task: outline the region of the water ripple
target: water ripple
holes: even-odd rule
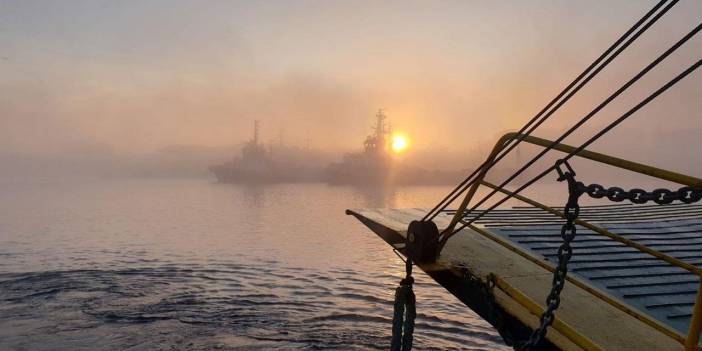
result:
[[[69,339],[81,335],[106,336],[104,329],[142,333],[157,329],[165,344],[177,345],[185,328],[192,347],[234,349],[242,346],[267,349],[304,349],[352,349],[382,349],[388,343],[392,314],[391,287],[371,282],[378,277],[344,269],[331,271],[329,276],[307,269],[279,267],[272,269],[254,265],[198,265],[180,266],[168,263],[157,267],[114,270],[75,270],[11,274],[0,274],[0,300],[3,306],[0,327],[33,318],[56,322],[49,327],[62,329],[60,334]],[[480,349],[499,340],[491,330],[476,328],[443,316],[418,313],[416,349],[458,349],[463,348]],[[23,332],[46,339],[46,325],[40,324]],[[24,343],[15,338],[7,338],[0,342],[3,348],[20,348]],[[116,345],[125,346],[125,340],[118,338],[104,344],[104,349],[110,349]],[[221,337],[228,334],[247,335],[245,339]],[[328,277],[324,286],[315,283],[321,277]],[[144,345],[136,344],[129,347],[140,349]],[[429,304],[441,303],[430,299]],[[473,341],[466,343],[466,337]]]
[[[351,217],[342,215],[347,207],[368,207],[365,197],[350,189],[314,184],[254,188],[215,185],[199,180],[112,181],[57,183],[0,184],[0,294],[0,350],[72,351],[131,350],[384,350],[389,346],[394,290],[405,271],[401,261],[381,241]],[[415,289],[418,305],[415,350],[506,350],[495,331],[424,274],[417,272]],[[443,192],[434,188],[398,190],[398,206],[411,207]]]

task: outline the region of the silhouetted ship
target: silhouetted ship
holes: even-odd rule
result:
[[[387,117],[381,109],[376,115],[376,121],[372,134],[366,137],[363,152],[345,154],[341,161],[330,164],[327,168],[326,179],[331,184],[368,185],[418,185],[441,184],[453,184],[464,173],[456,171],[455,172],[431,170],[403,165],[392,151],[391,145],[392,139],[392,130],[387,121]]]
[[[364,150],[360,153],[351,153],[344,155],[341,161],[329,165],[327,169],[327,179],[329,183],[336,184],[377,184],[392,183],[395,163],[390,152],[390,127],[386,125],[386,117],[381,109],[376,115],[376,123],[373,134],[368,135],[364,143]]]
[[[214,173],[219,182],[230,183],[273,183],[318,181],[320,172],[311,167],[299,164],[282,155],[279,157],[273,157],[271,150],[267,150],[264,144],[259,141],[259,122],[255,120],[253,139],[246,143],[242,148],[240,157],[236,157],[231,161],[222,164],[211,166],[210,171]]]

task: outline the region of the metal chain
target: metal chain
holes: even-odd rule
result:
[[[528,341],[518,348],[521,351],[530,351],[543,339],[547,332],[548,327],[552,324],[555,318],[554,313],[560,304],[560,294],[564,287],[568,268],[568,264],[573,252],[571,244],[576,235],[576,227],[574,222],[578,218],[580,210],[578,199],[584,194],[596,199],[607,197],[610,201],[619,202],[628,200],[636,204],[643,204],[651,201],[663,205],[678,201],[688,204],[702,200],[702,188],[686,186],[674,191],[666,189],[657,189],[650,192],[637,188],[627,191],[618,187],[605,188],[598,184],[585,185],[581,182],[575,180],[575,173],[567,161],[559,160],[556,164],[556,169],[559,175],[558,181],[567,181],[569,194],[568,200],[564,209],[564,215],[566,222],[561,229],[561,235],[563,242],[557,251],[558,264],[554,273],[551,290],[546,301],[547,307],[541,315],[539,327],[533,331]],[[565,165],[566,171],[560,168]]]
[[[680,188],[676,191],[672,191],[667,189],[657,189],[650,192],[637,188],[626,191],[622,188],[616,187],[605,188],[601,185],[597,184],[591,184],[586,186],[578,181],[578,186],[579,190],[587,194],[591,197],[597,199],[607,197],[610,201],[619,202],[628,200],[635,204],[646,204],[649,200],[662,205],[671,203],[675,201],[680,201],[687,204],[698,202],[702,199],[702,188],[686,186]]]
[[[561,229],[561,235],[563,242],[557,251],[558,264],[554,272],[551,290],[546,300],[547,307],[541,315],[539,327],[533,331],[528,341],[518,349],[522,351],[528,351],[533,349],[543,339],[547,332],[548,328],[553,322],[555,318],[554,312],[560,306],[560,294],[564,287],[568,270],[568,264],[573,252],[571,244],[576,235],[576,230],[575,221],[579,215],[580,209],[578,202],[579,197],[583,194],[581,183],[575,181],[575,173],[568,163],[559,160],[556,169],[559,175],[558,181],[567,181],[569,196],[564,211],[566,222]],[[563,171],[560,167],[561,164],[565,165],[567,170]]]

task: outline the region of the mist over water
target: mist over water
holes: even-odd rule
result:
[[[517,130],[650,8],[648,3],[625,1],[578,2],[558,1],[499,3],[484,1],[436,4],[412,1],[365,2],[303,1],[289,3],[170,1],[157,0],[150,2],[76,2],[0,1],[0,139],[0,175],[74,174],[105,175],[193,175],[195,167],[223,161],[250,138],[253,120],[262,120],[262,141],[275,143],[281,134],[286,144],[331,153],[331,160],[361,148],[378,108],[385,108],[394,129],[406,133],[413,141],[406,157],[434,168],[478,163],[503,132]],[[702,86],[695,73],[592,147],[610,153],[676,168],[701,163],[698,155],[691,153],[685,161],[676,156],[679,149],[697,145],[702,134],[697,116],[702,104],[697,95]],[[681,1],[535,133],[541,137],[555,138],[696,25],[702,13],[700,1]],[[698,58],[702,40],[696,36],[567,141],[575,144],[628,109]]]

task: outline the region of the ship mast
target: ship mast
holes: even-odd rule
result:
[[[376,151],[380,153],[384,153],[387,148],[387,140],[386,135],[388,134],[388,130],[385,124],[387,118],[384,113],[383,109],[379,109],[376,115],[377,121],[376,120],[375,135]]]
[[[382,109],[379,109],[376,115],[376,123],[372,130],[374,130],[373,134],[367,136],[364,143],[365,153],[369,154],[371,153],[375,153],[379,155],[383,155],[387,153],[389,149],[389,140],[388,136],[390,132],[390,129],[385,122],[387,118]]]

